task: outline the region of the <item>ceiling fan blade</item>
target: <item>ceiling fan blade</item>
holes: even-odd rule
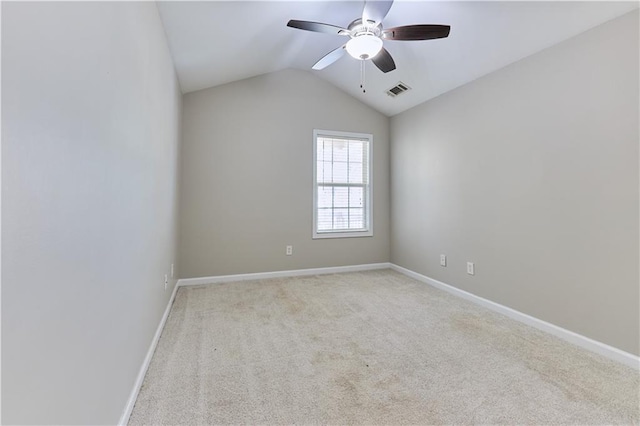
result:
[[[373,63],[383,72],[386,73],[395,70],[396,68],[395,62],[387,50],[383,47],[381,51],[374,57],[372,59]]]
[[[350,35],[349,30],[336,26],[329,24],[306,21],[294,20],[290,20],[287,24],[288,27],[304,30],[316,32],[332,34],[337,35]]]
[[[314,64],[312,68],[314,70],[321,70],[332,64],[343,56],[345,52],[345,44],[333,50],[327,54]]]
[[[382,38],[388,40],[428,40],[448,37],[450,30],[450,25],[430,25],[424,24],[422,25],[410,25],[384,29],[382,33]]]
[[[385,0],[381,1],[365,1],[362,17],[362,22],[364,23],[368,21],[375,22],[376,26],[381,23],[387,14],[393,4],[393,0]]]

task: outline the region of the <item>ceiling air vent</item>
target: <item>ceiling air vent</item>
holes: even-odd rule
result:
[[[395,97],[402,93],[403,93],[411,89],[411,88],[404,83],[400,81],[397,85],[391,88],[386,91],[387,95],[392,96],[390,97]]]

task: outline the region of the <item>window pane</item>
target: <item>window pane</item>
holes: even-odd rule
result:
[[[332,162],[332,145],[329,139],[323,138],[318,138],[317,148],[318,152],[317,155],[317,161],[325,161]]]
[[[358,207],[360,208],[364,206],[363,192],[363,188],[362,187],[352,188],[349,188],[349,207]]]
[[[364,228],[364,209],[358,208],[360,209],[352,208],[349,211],[349,218],[350,216],[349,227],[351,229],[360,229]]]
[[[334,187],[334,207],[349,207],[349,188],[341,187]]]
[[[363,183],[363,164],[361,163],[349,163],[349,178],[348,183]]]
[[[333,187],[321,186],[318,189],[318,200],[317,200],[319,208],[325,208],[333,206]]]
[[[334,162],[338,161],[339,162],[348,162],[348,142],[344,140],[334,140],[333,143],[333,158],[332,156]]]
[[[332,209],[318,209],[317,226],[319,231],[325,231],[333,229],[333,220]]]
[[[362,163],[363,168],[362,173],[362,179],[364,184],[368,184],[369,182],[369,176],[368,163],[364,162],[366,163]]]
[[[322,183],[332,183],[332,163],[328,162],[317,162],[317,182]]]
[[[333,178],[332,182],[337,183],[347,183],[348,163],[344,162],[333,162]]]
[[[349,229],[349,209],[343,208],[345,209],[334,209],[334,226],[333,224],[334,229]]]
[[[365,143],[358,141],[352,141],[349,145],[349,161],[352,162],[363,162],[363,144]]]

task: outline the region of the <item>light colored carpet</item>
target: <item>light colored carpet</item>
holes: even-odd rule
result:
[[[341,274],[261,280],[180,288],[131,417],[130,424],[496,424],[639,424],[639,372],[602,358],[546,334],[390,270]]]

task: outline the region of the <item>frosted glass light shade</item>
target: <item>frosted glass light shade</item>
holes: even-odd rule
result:
[[[382,48],[383,44],[382,40],[380,38],[370,34],[364,34],[351,39],[347,42],[346,47],[347,52],[355,59],[364,60],[370,59],[379,53]]]

